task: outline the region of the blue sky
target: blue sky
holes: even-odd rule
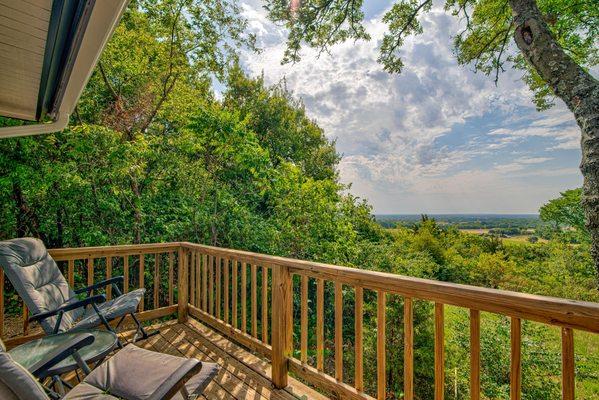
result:
[[[543,202],[558,195],[560,191],[581,186],[582,180],[578,167],[580,160],[579,131],[571,114],[562,103],[545,112],[537,112],[531,101],[531,94],[521,81],[519,71],[509,70],[501,76],[498,86],[488,76],[473,73],[472,68],[458,66],[452,53],[451,37],[459,27],[459,21],[444,12],[438,4],[423,20],[425,34],[407,40],[401,51],[405,66],[401,75],[389,75],[376,63],[378,42],[386,29],[380,18],[391,2],[365,0],[366,26],[373,39],[368,42],[348,42],[335,46],[328,55],[304,48],[302,61],[293,65],[280,65],[285,45],[285,31],[268,20],[258,0],[246,0],[243,10],[263,52],[259,54],[243,54],[243,65],[252,76],[264,73],[267,83],[277,83],[284,77],[289,89],[304,101],[308,114],[324,128],[328,137],[336,140],[338,150],[343,156],[339,167],[341,180],[351,184],[351,193],[369,200],[376,213],[535,213]]]

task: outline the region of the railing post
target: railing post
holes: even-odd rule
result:
[[[181,245],[178,252],[178,322],[183,323],[187,322],[188,318],[188,279],[187,256],[187,252],[185,248]]]
[[[292,350],[292,284],[291,275],[288,267],[280,265],[272,265],[272,275],[273,279],[272,290],[272,381],[275,387],[280,389],[286,387],[288,382],[288,363]]]

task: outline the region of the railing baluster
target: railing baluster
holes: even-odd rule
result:
[[[324,363],[324,279],[317,279],[317,322],[316,327],[317,349],[317,371],[323,371]]]
[[[343,339],[342,326],[343,322],[342,319],[343,313],[342,283],[337,281],[335,284],[335,378],[339,381],[343,381]]]
[[[139,287],[141,288],[145,288],[145,258],[144,254],[140,254],[139,259]],[[145,294],[141,299],[139,306],[140,311],[144,311],[145,307]]]
[[[69,286],[73,288],[74,286],[74,259],[69,259],[68,262],[67,273]]]
[[[159,308],[159,300],[160,278],[160,254],[156,252],[155,256],[154,269],[154,280],[153,284],[154,288],[153,295],[153,305],[154,309]]]
[[[272,292],[273,300],[272,304],[273,308],[272,316],[273,320],[272,343],[272,381],[275,387],[279,389],[286,388],[288,381],[288,369],[289,365],[288,361],[291,356],[293,344],[292,341],[293,336],[292,305],[293,298],[292,281],[291,275],[288,267],[281,265],[272,265],[273,281]]]
[[[229,310],[230,306],[229,299],[229,259],[225,258],[223,261],[223,265],[224,271],[223,269],[224,291],[224,319],[225,323],[229,323]]]
[[[562,328],[562,400],[575,400],[575,370],[574,347],[574,333],[572,329],[568,328]]]
[[[216,318],[219,319],[221,318],[221,258],[217,256],[216,265]]]
[[[253,337],[257,338],[257,279],[257,267],[254,263],[251,266],[251,300],[252,322],[252,328],[251,332]]]
[[[0,266],[0,339],[3,337],[4,333],[4,271]]]
[[[112,278],[112,257],[107,255],[106,260],[106,279],[108,279]],[[108,285],[106,288],[106,297],[109,301],[112,297],[112,285]]]
[[[24,335],[28,335],[27,334],[29,330],[29,312],[27,307],[23,302],[22,310],[23,330]]]
[[[301,279],[301,341],[301,362],[306,363],[307,361],[308,337],[308,276],[302,274]]]
[[[247,263],[243,262],[241,265],[242,270],[241,271],[241,300],[242,304],[241,313],[241,329],[244,334],[247,330]]]
[[[235,329],[238,325],[238,264],[237,260],[233,259],[232,262],[232,324]]]
[[[444,400],[444,376],[445,378],[444,364],[444,305],[440,303],[435,303],[435,320],[434,343],[434,351],[435,355],[434,360],[435,371],[434,386],[434,400]]]
[[[386,397],[386,348],[386,292],[379,290],[377,293],[377,396],[378,400],[384,400]]]
[[[511,345],[510,390],[510,400],[521,400],[521,319],[513,317],[511,319]]]
[[[471,400],[480,400],[480,311],[471,309],[470,312],[470,396]]]
[[[214,315],[214,257],[211,255],[209,258],[208,273],[209,271],[209,313],[210,315]]]
[[[188,251],[184,247],[180,247],[178,251],[178,294],[177,298],[178,306],[178,322],[183,323],[187,322],[188,318],[188,268],[187,259]]]
[[[88,258],[87,267],[87,285],[89,286],[93,285],[94,281],[94,258]]]
[[[202,258],[202,308],[206,313],[208,310],[207,306],[208,278],[208,255],[203,253]]]
[[[414,369],[413,362],[414,346],[413,309],[413,300],[409,297],[405,297],[404,300],[404,400],[414,400],[414,385],[413,381]]]
[[[169,261],[168,280],[169,278],[168,285],[168,301],[170,307],[174,304],[174,290],[173,286],[174,276],[174,253],[169,251],[168,255]]]
[[[189,300],[192,305],[197,306],[195,302],[196,296],[195,297],[196,289],[196,270],[195,268],[196,252],[191,250],[189,258],[190,264],[189,262],[190,278],[190,285]]]
[[[262,267],[262,341],[268,345],[268,268],[264,264]]]
[[[355,290],[355,388],[360,392],[364,391],[363,376],[363,287],[356,287]]]
[[[129,281],[129,255],[126,255],[122,258],[124,259],[123,274],[124,279],[123,288],[124,293],[128,293]]]
[[[201,285],[201,254],[198,252],[196,252],[196,262],[195,266],[196,272],[196,292],[195,303],[196,307],[200,308],[201,306],[201,292],[202,294]]]

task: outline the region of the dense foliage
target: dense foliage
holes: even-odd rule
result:
[[[45,136],[0,141],[0,238],[31,236],[41,237],[49,247],[100,245],[183,240],[441,280],[595,301],[599,301],[587,244],[573,246],[556,239],[544,244],[516,244],[459,232],[427,218],[412,226],[386,230],[374,221],[369,204],[349,194],[336,175],[339,155],[320,127],[307,116],[301,103],[293,99],[283,85],[265,86],[261,78],[248,78],[236,64],[233,44],[252,46],[251,39],[242,36],[244,22],[228,2],[163,1],[134,1],[109,44],[79,104],[71,126],[63,132]],[[524,359],[526,399],[559,399],[559,338],[551,330],[531,324],[523,326],[527,343]],[[483,316],[483,389],[486,399],[505,398],[508,388],[508,354],[509,324],[502,318]],[[447,391],[457,399],[467,398],[467,316],[450,308],[448,318]],[[433,377],[431,303],[417,302],[415,308],[416,352],[416,384],[418,399],[431,398]],[[389,296],[387,314],[389,398],[401,398],[402,338],[402,298]],[[365,385],[370,394],[375,390],[376,306],[376,293],[365,291]],[[585,349],[577,353],[578,383],[587,397],[599,396],[596,353]],[[344,287],[344,337],[346,377],[353,377],[353,289]],[[326,370],[332,372],[333,307],[326,307]],[[215,75],[221,78],[225,88],[219,97],[213,93],[210,81]],[[327,287],[325,299],[332,300],[332,287]],[[314,286],[308,296],[315,298]],[[312,350],[316,338],[310,336]],[[212,21],[224,30],[213,28]],[[0,119],[0,124],[15,123]]]

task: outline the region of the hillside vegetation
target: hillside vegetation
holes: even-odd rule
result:
[[[409,227],[386,230],[375,221],[368,203],[351,195],[337,177],[339,155],[318,124],[307,116],[303,106],[286,91],[284,84],[266,87],[262,78],[248,78],[235,62],[225,62],[217,41],[201,47],[203,59],[187,56],[195,44],[189,38],[198,28],[177,20],[162,2],[134,2],[107,48],[79,104],[70,128],[58,134],[0,141],[0,239],[25,236],[41,237],[48,247],[84,246],[184,240],[220,246],[446,281],[599,302],[588,244],[573,246],[557,237],[546,243],[506,243],[498,239],[468,234],[426,219]],[[555,331],[533,323],[524,325],[523,399],[560,399],[559,378],[560,369],[559,336]],[[506,399],[509,392],[509,320],[484,314],[482,326],[484,399]],[[468,399],[468,353],[467,316],[463,310],[448,309],[447,398]],[[415,355],[417,399],[432,399],[433,371],[432,304],[417,301],[415,308],[416,351]],[[389,295],[387,315],[388,398],[402,398],[402,298]],[[599,398],[598,338],[580,333],[577,337],[577,386],[583,399]],[[365,384],[369,394],[375,391],[376,294],[365,291]],[[344,287],[344,376],[353,377],[353,289]],[[326,369],[333,371],[333,307],[326,307]],[[219,76],[225,89],[217,96],[211,88],[212,73]],[[9,312],[18,313],[18,303],[13,294],[7,292]],[[333,287],[326,287],[326,302],[332,301]],[[313,319],[315,303],[311,300],[309,316]],[[310,287],[309,299],[315,299],[315,287]],[[315,338],[311,331],[310,348],[315,349]],[[236,25],[234,17],[221,23]],[[0,124],[15,124],[5,118]],[[172,35],[175,26],[182,34]]]

